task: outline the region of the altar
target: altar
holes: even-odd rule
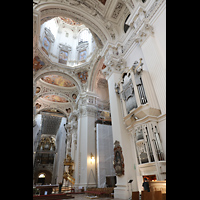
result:
[[[53,185],[39,185],[35,187],[39,189],[40,189],[40,195],[48,195],[52,193],[53,188],[60,186],[57,184]]]

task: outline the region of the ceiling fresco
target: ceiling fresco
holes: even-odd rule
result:
[[[46,95],[42,97],[40,97],[46,100],[54,102],[66,103],[69,101],[67,100],[63,97],[61,97],[57,95]]]
[[[59,86],[64,87],[74,87],[75,85],[75,84],[61,76],[57,75],[47,75],[49,76],[45,76],[41,78],[42,80],[48,83]]]
[[[65,17],[60,17],[60,19],[61,19],[66,23],[73,26],[79,26],[83,24],[78,22],[77,22],[69,18]]]
[[[43,61],[42,62],[38,56],[35,56],[33,60],[33,71],[35,71],[35,72],[42,68],[45,64]]]

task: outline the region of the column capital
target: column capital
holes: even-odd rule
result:
[[[97,108],[95,106],[91,105],[83,105],[79,107],[79,116],[81,117],[86,116],[90,116],[95,117],[97,110]]]
[[[124,70],[126,67],[126,61],[120,54],[118,57],[118,50],[117,53],[115,51],[111,46],[106,54],[104,63],[106,66],[102,71],[106,78],[108,80],[110,76],[114,73],[119,73],[121,74]]]

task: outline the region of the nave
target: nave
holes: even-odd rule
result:
[[[146,177],[151,187],[166,194],[166,0],[33,0],[33,7],[33,188],[59,186],[77,188],[83,188],[91,195],[101,192],[114,186],[114,199],[130,199],[130,190],[141,193],[144,189],[142,185]],[[84,194],[78,195],[74,198],[85,198]],[[95,191],[88,192],[95,187]],[[40,191],[41,198],[44,193]]]

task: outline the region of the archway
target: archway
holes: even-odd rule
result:
[[[52,184],[52,173],[50,171],[46,170],[38,170],[40,171],[36,171],[34,174],[35,184],[38,185]]]
[[[62,76],[67,79],[68,79],[72,82],[76,84],[75,85],[80,92],[81,87],[80,82],[79,80],[78,82],[78,77],[76,81],[75,77],[73,78],[69,75],[63,72],[56,71],[58,70],[56,69],[52,69],[51,71],[47,70],[43,69],[45,70],[39,71],[33,78],[33,83],[37,84],[35,83],[41,78],[48,75],[57,75]]]
[[[34,6],[34,15],[36,19],[36,16],[37,16],[41,19],[38,19],[34,20],[40,23],[36,26],[39,27],[45,22],[53,18],[54,17],[60,16],[70,18],[73,20],[80,22],[84,24],[101,40],[103,44],[109,39],[111,39],[109,32],[105,26],[103,22],[104,21],[100,22],[99,19],[97,24],[96,17],[98,17],[98,14],[94,9],[85,7],[84,5],[84,11],[83,9],[78,1],[76,2],[74,0],[74,5],[73,3],[45,3],[37,5]],[[90,14],[92,15],[88,15],[88,11]],[[75,3],[77,4],[76,6]]]
[[[37,184],[38,183],[42,185],[46,184],[45,183],[45,179],[46,175],[45,173],[40,173],[38,176]]]

